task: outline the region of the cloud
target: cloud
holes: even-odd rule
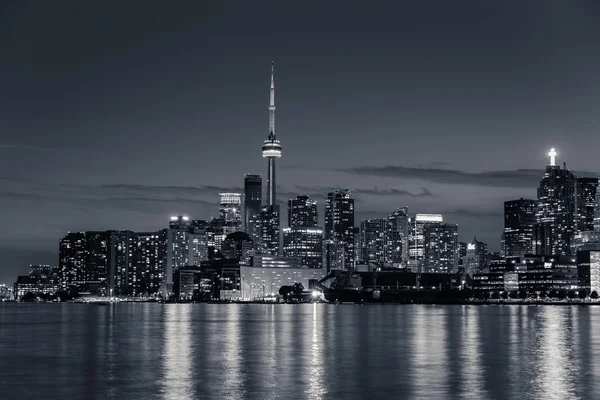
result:
[[[376,176],[383,177],[395,177],[422,180],[438,183],[447,184],[459,184],[479,186],[498,187],[529,188],[533,188],[537,186],[545,171],[533,169],[524,169],[497,171],[475,172],[467,172],[451,169],[390,166],[362,166],[339,170],[350,174]],[[578,176],[598,176],[598,173],[582,171],[573,171]]]
[[[427,197],[439,197],[425,188],[421,188],[421,192],[417,193],[413,193],[409,191],[397,189],[385,189],[381,190],[377,188],[372,189],[357,189],[351,190],[352,193],[361,194],[380,196],[402,196],[422,198]]]

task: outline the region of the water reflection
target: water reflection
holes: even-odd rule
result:
[[[163,353],[163,365],[164,371],[163,388],[162,392],[165,399],[190,399],[195,396],[192,389],[191,360],[190,348],[191,344],[191,331],[190,316],[192,304],[174,304],[165,306],[165,316],[164,321],[165,337],[165,341]]]
[[[574,382],[579,373],[578,369],[571,359],[570,354],[572,350],[569,341],[571,330],[570,309],[559,307],[541,307],[539,326],[539,344],[537,348],[538,369],[539,375],[534,382],[535,388],[540,398],[553,399],[572,399],[579,398],[576,394]]]
[[[482,307],[476,306],[464,306],[462,309],[461,343],[460,358],[462,390],[461,391],[461,398],[466,399],[483,399],[487,398],[487,393],[485,393],[483,386],[484,381],[485,367],[482,362],[481,349],[482,345],[479,332],[481,323],[479,312]]]
[[[319,306],[317,304],[313,304],[312,309],[312,319],[311,352],[312,358],[309,367],[310,374],[309,383],[309,387],[306,392],[310,400],[318,400],[322,399],[325,392],[323,381],[324,368],[322,358],[320,341],[319,328],[323,329],[318,322]]]

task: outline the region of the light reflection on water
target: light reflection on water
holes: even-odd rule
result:
[[[319,304],[291,305],[121,304],[105,307],[82,305],[9,304],[0,306],[0,393],[11,399],[122,399],[129,398],[162,399],[210,398],[221,399],[360,399],[364,398],[441,399],[582,399],[594,397],[600,387],[600,307],[504,306],[459,306],[329,305]]]

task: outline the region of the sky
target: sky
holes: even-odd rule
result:
[[[156,1],[4,0],[0,4],[0,281],[11,284],[18,274],[27,274],[29,263],[58,264],[58,241],[69,231],[119,229],[147,231],[165,228],[172,213],[203,219],[218,215],[219,191],[241,190],[245,173],[266,173],[266,162],[261,156],[261,144],[268,134],[269,77],[271,61],[275,61],[276,129],[284,154],[278,162],[278,199],[282,201],[306,193],[318,200],[322,219],[324,195],[335,188],[351,189],[356,199],[356,220],[385,216],[404,205],[412,213],[442,213],[446,222],[458,224],[460,239],[468,242],[475,236],[498,252],[503,224],[503,201],[524,197],[534,198],[551,147],[557,148],[557,161],[582,175],[597,176],[600,141],[600,2],[592,0],[489,1],[443,0],[395,1]]]

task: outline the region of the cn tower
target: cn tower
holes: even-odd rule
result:
[[[276,206],[276,165],[275,163],[276,159],[281,157],[282,153],[282,147],[279,140],[276,140],[275,125],[275,99],[274,76],[274,64],[272,61],[271,72],[270,97],[269,110],[269,134],[262,147],[262,157],[268,159],[267,192],[267,206]]]

